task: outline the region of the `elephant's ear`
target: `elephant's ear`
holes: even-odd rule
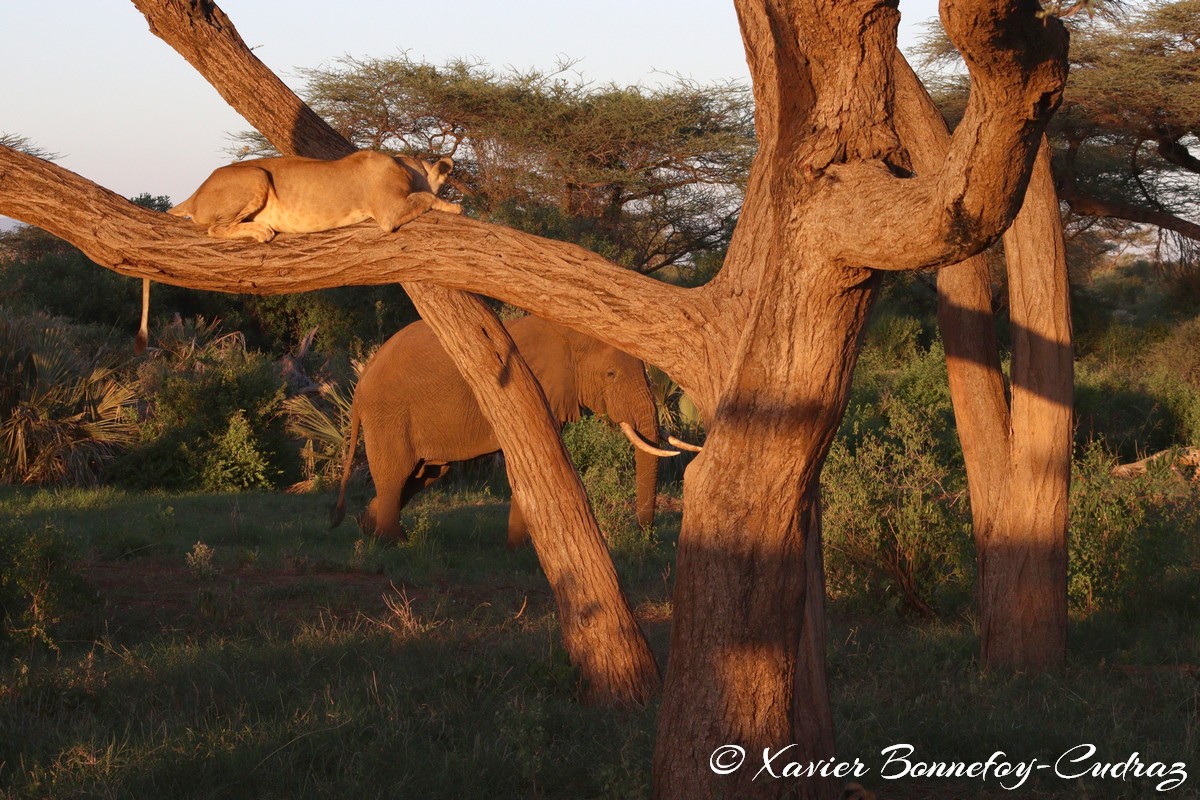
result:
[[[541,384],[555,418],[561,422],[571,422],[579,419],[579,395],[576,371],[575,355],[568,341],[555,326],[533,317],[525,317],[507,325],[527,363]]]

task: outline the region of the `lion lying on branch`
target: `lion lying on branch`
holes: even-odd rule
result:
[[[208,236],[227,239],[248,238],[267,243],[278,233],[314,233],[374,220],[389,234],[430,209],[461,215],[461,205],[440,200],[436,195],[454,165],[448,156],[433,162],[407,157],[395,157],[372,151],[360,151],[332,161],[289,156],[239,162],[216,169],[187,200],[168,211],[172,215],[189,218],[196,224],[207,228]],[[149,279],[143,285],[142,321],[134,346],[137,353],[145,350],[148,340]]]

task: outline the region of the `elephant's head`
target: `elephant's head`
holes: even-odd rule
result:
[[[657,411],[648,382],[643,362],[611,346],[585,335],[569,331],[566,335],[571,355],[570,362],[574,367],[575,388],[577,405],[591,410],[594,414],[607,417],[615,424],[627,423],[647,442],[656,442],[658,437]],[[639,525],[645,527],[653,524],[655,510],[658,470],[658,457],[636,448],[637,518]]]

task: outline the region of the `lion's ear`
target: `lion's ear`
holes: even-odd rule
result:
[[[443,177],[448,174],[449,174],[453,167],[453,162],[451,158],[447,157],[442,157],[435,164],[435,170],[438,175]]]

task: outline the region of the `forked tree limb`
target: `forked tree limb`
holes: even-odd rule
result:
[[[1068,282],[1059,208],[1051,174],[1048,145],[1043,141],[1020,212],[1004,236],[1012,314],[1012,390],[1009,402],[1002,380],[991,306],[991,278],[981,256],[942,269],[938,276],[939,320],[945,342],[951,393],[968,475],[979,573],[982,661],[1038,670],[1060,664],[1066,653],[1066,529],[1072,442],[1072,361]],[[897,127],[919,173],[936,168],[951,139],[944,122],[904,58],[897,53]]]
[[[942,25],[968,65],[972,86],[965,115],[955,131],[940,168],[912,178],[894,173],[898,165],[866,160],[846,164],[810,165],[819,175],[812,202],[818,210],[810,219],[812,225],[838,231],[830,245],[832,258],[844,264],[890,270],[909,270],[954,264],[985,249],[1009,227],[1020,207],[1044,127],[1060,102],[1067,71],[1067,33],[1058,19],[1039,19],[1037,0],[942,0]],[[843,208],[857,209],[848,218]]]

